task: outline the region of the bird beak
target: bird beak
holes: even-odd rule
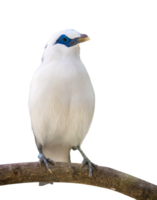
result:
[[[69,45],[68,43],[68,47],[69,47],[79,44],[77,43],[81,43],[89,40],[90,39],[87,35],[83,34],[80,34],[80,37],[75,38],[70,40]]]
[[[78,39],[78,43],[86,42],[87,41],[91,39],[85,34],[81,34],[79,38]]]

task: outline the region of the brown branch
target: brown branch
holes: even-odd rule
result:
[[[0,165],[0,185],[14,184],[16,183],[39,182],[63,182],[78,183],[96,186],[110,189],[121,193],[136,199],[139,200],[157,200],[157,186],[137,178],[110,168],[104,167],[98,167],[98,170],[93,169],[93,174],[92,178],[88,177],[88,171],[87,167],[80,169],[81,165],[79,164],[60,163],[56,163],[52,168],[52,174],[49,173],[44,166],[40,166],[36,161],[32,163],[22,163],[14,164]]]

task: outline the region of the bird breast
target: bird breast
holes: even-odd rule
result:
[[[73,146],[80,145],[88,131],[91,122],[93,117],[95,100],[93,88],[90,79],[84,66],[80,60],[77,61],[54,63],[43,65],[37,70],[32,80],[31,84],[29,100],[29,107],[33,131],[38,142],[43,145],[62,144],[66,143],[68,145]]]

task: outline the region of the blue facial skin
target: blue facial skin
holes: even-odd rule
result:
[[[78,38],[71,39],[69,38],[65,35],[61,35],[58,39],[55,44],[61,44],[66,46],[69,47],[73,46],[79,43]]]

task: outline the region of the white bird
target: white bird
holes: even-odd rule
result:
[[[95,96],[91,81],[83,63],[80,58],[80,50],[79,43],[89,40],[89,36],[70,29],[58,32],[53,35],[47,43],[43,54],[41,66],[36,71],[31,82],[29,98],[29,108],[33,132],[35,136],[35,140],[39,153],[38,159],[46,165],[47,169],[51,172],[49,165],[49,163],[53,164],[54,161],[63,162],[70,162],[70,149],[78,149],[84,158],[83,165],[88,164],[89,166],[89,175],[92,176],[92,166],[96,167],[87,157],[80,148],[80,146],[86,135],[89,129],[93,116],[95,104]]]

